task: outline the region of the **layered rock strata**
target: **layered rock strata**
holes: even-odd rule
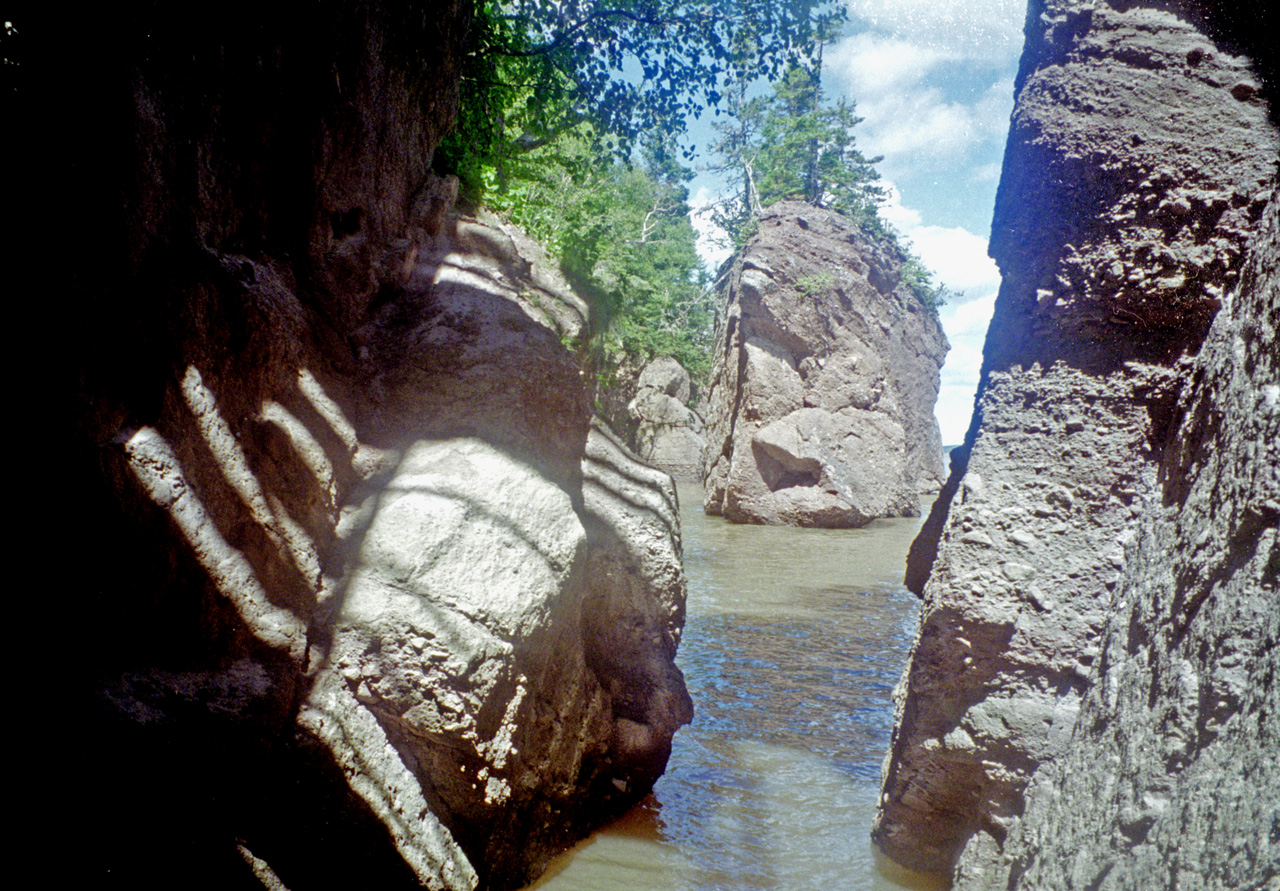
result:
[[[1267,394],[1276,388],[1274,255],[1257,240],[1273,202],[1280,141],[1251,62],[1202,4],[1032,2],[991,245],[1004,277],[987,343],[977,411],[964,449],[954,453],[951,478],[910,556],[909,581],[925,598],[920,631],[897,697],[897,717],[874,838],[894,859],[919,869],[955,874],[957,888],[1260,887],[1274,871],[1276,842],[1264,830],[1278,803],[1273,792],[1245,803],[1240,790],[1274,773],[1275,712],[1264,686],[1275,669],[1275,429]],[[1222,838],[1223,849],[1209,854],[1199,838]],[[1226,303],[1213,336],[1197,361],[1209,326]],[[1192,866],[1192,847],[1207,859]]]
[[[902,280],[903,256],[890,242],[867,235],[855,222],[830,211],[795,202],[779,202],[763,213],[758,230],[722,275],[724,302],[707,405],[706,510],[737,522],[836,527],[860,526],[877,517],[917,515],[921,489],[936,488],[943,474],[941,441],[933,411],[939,387],[939,370],[949,347],[936,316],[919,302]]]
[[[1158,500],[1139,522],[1098,648],[1097,666],[1066,749],[1028,796],[1026,813],[1003,846],[1016,889],[1096,888],[1136,890],[1153,888],[1266,889],[1280,885],[1280,388],[1280,202],[1271,201],[1236,294],[1229,296],[1188,376],[1158,473]]]
[[[703,419],[690,406],[692,388],[689,374],[673,357],[658,357],[646,364],[638,377],[635,397],[629,403],[626,410],[635,423],[634,439],[636,452],[647,461],[679,481],[700,482],[705,439]]]
[[[101,116],[91,155],[67,148],[80,214],[98,239],[70,261],[63,304],[69,411],[58,420],[55,453],[85,529],[84,560],[69,563],[52,586],[64,605],[57,714],[48,721],[51,738],[67,747],[56,798],[92,827],[76,859],[84,885],[261,887],[502,888],[526,884],[551,854],[642,796],[664,767],[673,733],[692,713],[675,657],[685,609],[675,488],[592,423],[582,363],[589,310],[522,233],[494,218],[460,217],[449,210],[457,185],[428,175],[432,149],[452,118],[468,5],[437,4],[425,13],[371,4],[324,4],[303,22],[268,10],[220,9],[201,22],[146,6],[129,17],[69,23],[70,59]]]

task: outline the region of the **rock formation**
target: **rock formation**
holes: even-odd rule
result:
[[[921,489],[936,488],[943,476],[941,440],[933,410],[939,388],[939,370],[949,347],[935,315],[923,306],[900,279],[904,257],[891,243],[868,235],[854,222],[835,213],[796,202],[779,202],[766,210],[754,235],[722,275],[724,305],[707,403],[706,510],[734,521],[832,527],[862,526],[876,517],[917,515]]]
[[[1092,887],[1136,890],[1149,888],[1262,889],[1280,881],[1280,495],[1280,202],[1270,201],[1236,293],[1229,297],[1189,375],[1158,471],[1160,501],[1141,518],[1098,646],[1097,667],[1065,751],[1028,798],[1027,812],[1004,849],[1020,889]]]
[[[689,406],[691,398],[691,381],[688,373],[673,357],[657,357],[646,365],[638,377],[635,397],[629,403],[626,409],[635,423],[635,450],[644,459],[679,481],[701,481],[702,458],[705,442],[702,419]]]
[[[892,858],[918,869],[956,873],[956,888],[1259,888],[1277,880],[1277,737],[1277,492],[1275,190],[1280,138],[1243,45],[1255,40],[1206,4],[1035,0],[1028,13],[1027,38],[993,231],[992,250],[1004,276],[988,338],[976,417],[935,510],[912,549],[908,580],[925,598],[919,635],[897,696],[897,718],[874,837]]]
[[[67,410],[53,422],[51,457],[61,472],[49,501],[75,505],[84,543],[50,586],[61,642],[45,729],[58,747],[59,780],[41,796],[75,815],[79,885],[261,887],[500,888],[524,885],[552,853],[643,795],[664,767],[673,734],[692,714],[674,659],[683,621],[684,591],[675,492],[669,478],[639,462],[591,420],[581,354],[589,312],[532,243],[499,220],[451,213],[455,185],[428,175],[433,147],[453,117],[468,4],[403,5],[376,3],[318,5],[306,18],[236,4],[204,12],[149,5],[89,14],[57,30],[64,70],[47,72],[51,89],[71,83],[88,96],[94,139],[55,140],[81,225],[93,238],[65,262],[57,329]]]

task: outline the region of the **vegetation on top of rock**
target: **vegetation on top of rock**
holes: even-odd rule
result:
[[[747,97],[749,84],[742,83],[729,98],[730,120],[715,126],[721,137],[711,147],[720,157],[711,169],[731,175],[741,185],[713,208],[713,220],[729,234],[736,246],[744,243],[763,208],[782,199],[801,200],[816,206],[827,207],[882,230],[875,207],[886,196],[873,165],[882,159],[865,157],[856,149],[852,128],[862,120],[854,115],[854,104],[843,98],[834,104],[824,103],[819,62],[811,66],[793,65],[772,87],[772,94]]]
[[[643,357],[673,355],[698,378],[708,367],[714,313],[706,275],[698,260],[684,183],[693,175],[677,161],[676,137],[684,132],[687,120],[720,105],[726,90],[762,74],[771,78],[811,57],[821,38],[845,17],[844,6],[827,0],[502,0],[476,0],[457,126],[437,151],[436,168],[460,176],[463,198],[501,211],[542,241],[561,259],[567,275],[604,312],[597,349]]]
[[[842,98],[834,103],[826,102],[821,82],[823,42],[836,34],[824,29],[809,60],[789,66],[782,78],[771,84],[771,93],[749,96],[750,84],[741,80],[728,97],[730,120],[715,125],[720,137],[712,147],[720,158],[711,169],[727,174],[739,185],[711,208],[711,219],[726,232],[734,248],[741,248],[755,231],[762,209],[784,199],[800,200],[817,207],[830,208],[858,222],[870,236],[891,239],[907,258],[902,279],[924,306],[935,312],[947,300],[947,288],[933,284],[931,274],[892,228],[881,219],[877,209],[887,196],[875,167],[882,157],[867,158],[857,149],[852,130],[860,121],[852,101]]]
[[[852,215],[879,235],[889,234],[874,210],[883,196],[873,164],[855,149],[851,129],[857,122],[851,102],[823,103],[820,83],[822,49],[847,18],[845,6],[828,0],[569,0],[476,0],[457,126],[437,151],[436,168],[460,176],[464,200],[494,208],[525,228],[557,255],[570,279],[601,310],[595,348],[607,356],[674,356],[699,380],[709,367],[714,311],[707,275],[699,263],[685,184],[693,174],[681,165],[677,139],[690,119],[711,108],[728,110],[732,122],[720,126],[722,171],[747,164],[745,196],[738,207],[719,207],[715,217],[740,245],[760,208],[782,198],[796,197]],[[912,287],[928,306],[937,306],[941,292],[929,286],[927,272]],[[747,94],[762,77],[776,84],[771,97],[747,100]]]
[[[936,313],[940,307],[946,303],[949,296],[955,296],[954,292],[944,284],[934,284],[933,275],[924,265],[922,260],[906,247],[900,244],[907,258],[902,269],[903,280],[912,292],[926,308]],[[886,227],[884,231],[897,241],[896,233]]]
[[[659,145],[646,146],[637,164],[595,159],[589,137],[574,134],[563,137],[556,145],[537,149],[512,162],[506,188],[497,188],[495,169],[484,170],[487,204],[519,224],[560,259],[563,270],[578,291],[591,299],[603,317],[596,344],[606,355],[624,354],[650,359],[662,355],[672,355],[697,378],[708,368],[714,311],[708,277],[698,258],[684,183],[693,174],[677,162],[670,148]]]

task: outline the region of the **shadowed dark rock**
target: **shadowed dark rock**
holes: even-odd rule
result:
[[[525,885],[553,854],[643,796],[665,765],[672,733],[692,715],[675,656],[685,605],[673,485],[594,430],[580,361],[589,312],[534,243],[501,220],[454,213],[456,184],[429,174],[434,147],[453,121],[470,4],[316,3],[304,13],[234,2],[205,10],[137,2],[29,25],[49,97],[74,89],[92,137],[54,115],[51,158],[90,239],[64,263],[54,326],[61,334],[51,454],[60,470],[50,501],[76,505],[85,551],[50,586],[64,640],[50,722],[61,776],[40,798],[70,807],[90,830],[73,862],[74,886],[360,887],[503,888]],[[62,822],[41,831],[66,837]]]

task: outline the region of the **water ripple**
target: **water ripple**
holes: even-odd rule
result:
[[[733,525],[702,515],[697,493],[681,490],[685,559],[689,585],[688,619],[678,658],[697,709],[694,723],[677,734],[669,767],[650,798],[613,829],[596,835],[557,866],[536,888],[647,891],[691,889],[814,891],[937,887],[936,883],[894,875],[908,884],[897,884],[880,871],[868,835],[892,725],[892,691],[906,662],[919,603],[900,583],[906,551],[919,520],[880,521],[863,530],[803,530]]]

